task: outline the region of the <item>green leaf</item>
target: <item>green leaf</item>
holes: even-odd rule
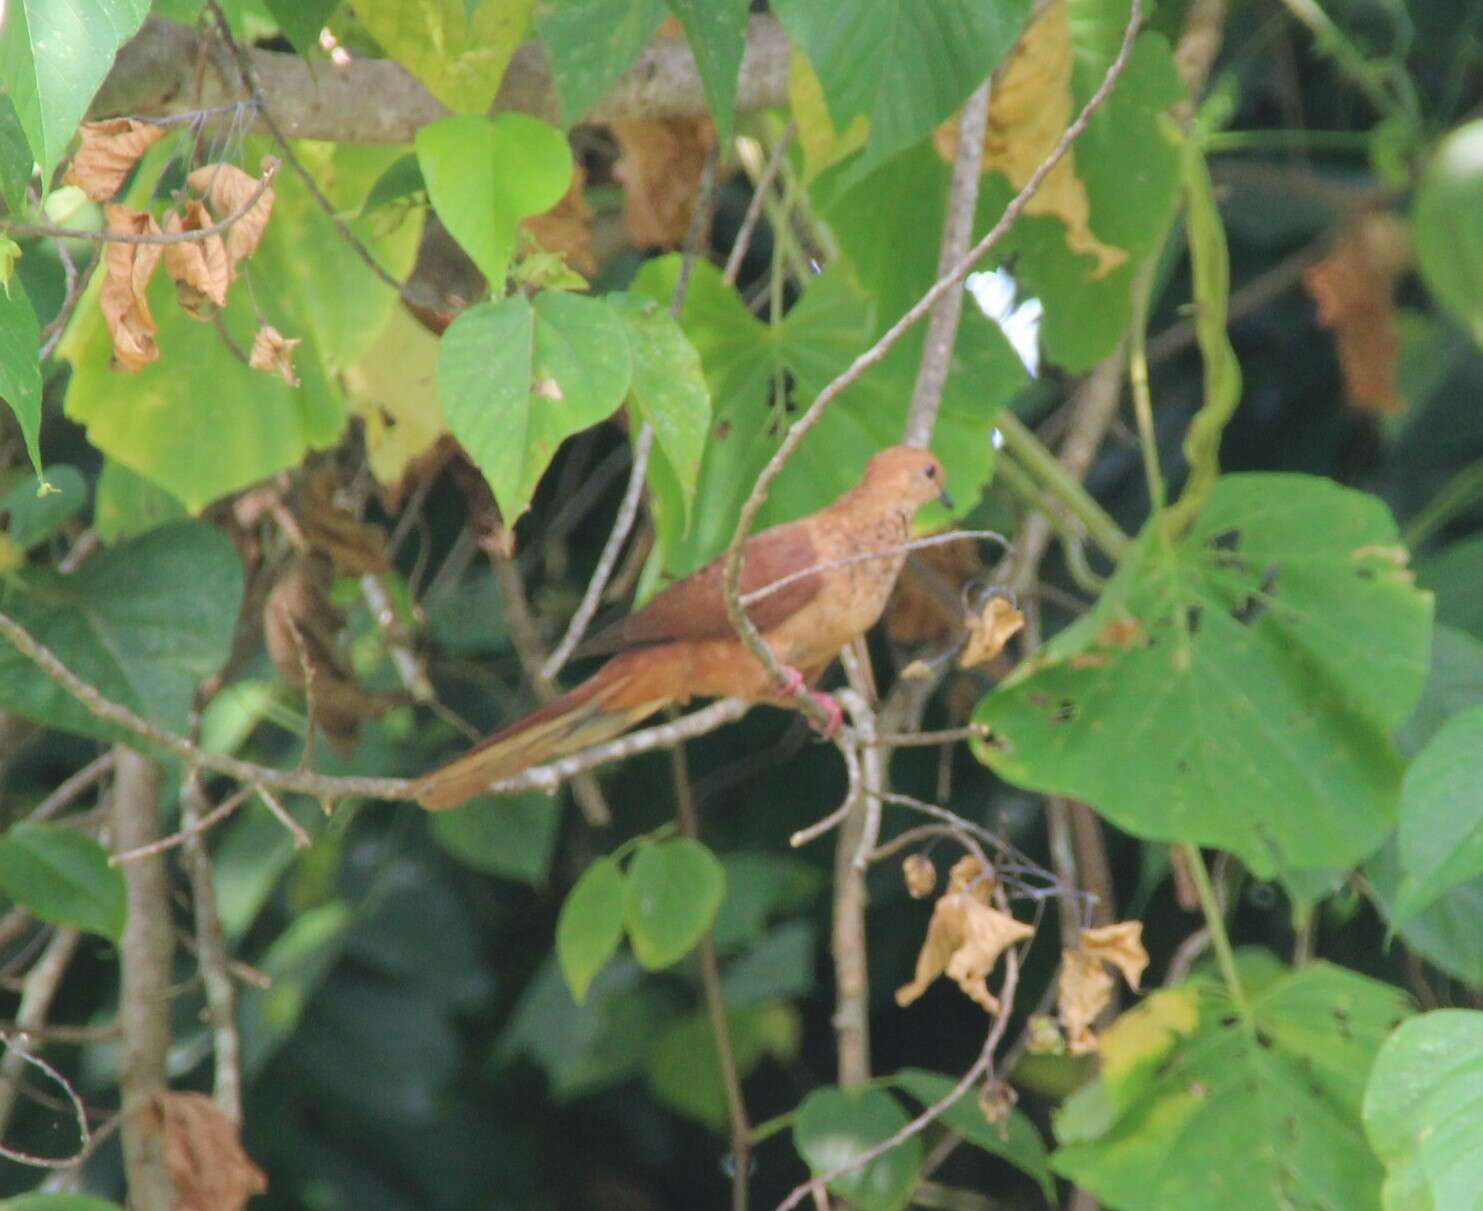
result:
[[[1476,1211],[1483,1186],[1483,1154],[1477,1146],[1483,1127],[1483,1012],[1447,1008],[1422,1015],[1402,1024],[1385,1042],[1374,1063],[1364,1101],[1364,1122],[1372,1146],[1387,1168],[1382,1200],[1387,1211]]]
[[[441,339],[437,388],[450,429],[489,482],[507,526],[526,510],[539,480],[562,442],[568,437],[608,418],[619,406],[628,389],[631,370],[628,344],[621,321],[603,301],[548,291],[531,303],[520,295],[470,308],[457,318]]]
[[[28,209],[27,187],[34,171],[34,160],[18,115],[7,91],[0,86],[0,198],[11,216],[22,216]]]
[[[1450,544],[1431,557],[1418,561],[1417,572],[1418,584],[1434,592],[1437,600],[1437,616],[1440,620],[1483,640],[1483,595],[1476,593],[1476,586],[1483,573],[1483,535],[1474,535]]]
[[[1151,1039],[1147,1031],[1129,1030],[1126,1039],[1103,1040],[1104,1074],[1069,1099],[1055,1126],[1063,1145],[1050,1158],[1053,1169],[1120,1211],[1162,1211],[1174,1207],[1199,1207],[1204,1211],[1285,1211],[1298,1206],[1334,1211],[1379,1211],[1380,1171],[1363,1135],[1359,1117],[1366,1075],[1385,1034],[1409,1011],[1401,991],[1320,961],[1274,978],[1254,968],[1256,956],[1242,956],[1252,1018],[1249,1027],[1234,1010],[1225,988],[1201,979],[1172,992],[1196,991],[1197,1017]]]
[[[800,1105],[793,1129],[794,1147],[816,1177],[836,1170],[900,1130],[909,1121],[898,1102],[882,1090],[844,1090],[826,1087],[812,1091]],[[916,1135],[874,1160],[829,1184],[829,1189],[860,1211],[898,1211],[908,1205],[921,1161],[921,1136]]]
[[[689,524],[711,419],[711,400],[698,353],[674,319],[655,302],[627,294],[607,295],[607,300],[623,321],[632,358],[632,394],[639,416],[653,427],[657,448],[654,456],[664,459],[664,474],[652,477],[658,526],[678,542]]]
[[[415,153],[407,153],[391,163],[374,183],[361,206],[361,213],[365,214],[380,207],[425,193],[427,188],[419,161]]]
[[[338,7],[341,0],[265,0],[267,10],[278,24],[280,29],[300,54],[306,57],[318,49],[320,34]]]
[[[968,1142],[1007,1161],[1036,1181],[1050,1204],[1055,1204],[1055,1186],[1049,1170],[1046,1149],[1040,1134],[1028,1117],[1019,1109],[1012,1109],[1002,1127],[987,1121],[971,1090],[946,1110],[938,1121],[961,1134]],[[948,1094],[957,1082],[949,1076],[920,1069],[906,1069],[895,1073],[892,1082],[925,1107],[936,1103]]]
[[[256,1074],[297,1029],[308,1004],[340,959],[354,920],[350,907],[342,901],[331,901],[294,916],[287,928],[277,935],[256,967],[272,980],[268,986],[250,986],[241,996],[239,1013],[244,1074]]]
[[[0,513],[8,514],[7,533],[18,548],[28,550],[49,538],[58,528],[82,509],[86,502],[87,486],[82,474],[74,467],[64,464],[51,466],[45,481],[25,477],[0,500]]]
[[[1483,344],[1483,120],[1474,120],[1453,130],[1440,142],[1416,193],[1412,213],[1412,237],[1421,274],[1440,304],[1478,343]]]
[[[122,871],[108,867],[108,852],[94,839],[72,827],[21,821],[0,837],[0,892],[44,921],[96,933],[116,942],[122,937],[126,916],[126,892]]]
[[[1457,885],[1483,873],[1483,706],[1476,706],[1450,719],[1407,770],[1403,785],[1397,833],[1404,881],[1394,912],[1401,921],[1428,906]]]
[[[506,0],[481,5],[469,12],[464,0],[356,0],[355,13],[383,49],[411,72],[441,102],[456,113],[483,114],[490,108],[510,60],[527,31],[534,0]]]
[[[123,1211],[120,1205],[87,1195],[71,1194],[27,1194],[0,1201],[0,1211]]]
[[[817,930],[811,921],[793,920],[777,926],[744,953],[729,963],[723,975],[722,988],[725,1003],[734,1008],[773,998],[792,998],[808,995],[814,983],[817,948]]]
[[[161,487],[112,459],[106,459],[97,482],[94,512],[94,525],[101,540],[106,544],[133,537],[163,524],[183,518],[187,514],[181,502]]]
[[[1377,906],[1389,924],[1410,948],[1444,971],[1470,984],[1483,984],[1483,934],[1477,927],[1483,917],[1483,877],[1476,877],[1452,888],[1430,906],[1403,920],[1397,918],[1395,907],[1403,885],[1398,840],[1393,836],[1387,845],[1364,866],[1364,874],[1374,891]]]
[[[721,864],[705,845],[688,837],[642,845],[631,862],[624,885],[623,916],[634,952],[642,966],[652,971],[668,967],[690,952],[710,927],[724,895],[725,877]]]
[[[302,461],[305,452],[335,443],[344,430],[346,410],[332,374],[358,362],[384,328],[398,297],[365,266],[291,172],[275,179],[276,204],[263,241],[252,259],[252,291],[234,286],[222,319],[239,347],[250,348],[261,316],[286,336],[304,340],[294,353],[300,387],[245,365],[210,327],[190,319],[175,302],[173,282],[157,272],[149,293],[162,358],[132,375],[109,370],[111,347],[96,297],[103,277],[96,273],[59,350],[73,365],[65,402],[67,415],[86,426],[89,440],[116,461],[155,482],[195,513],[220,497]],[[393,149],[304,143],[297,151],[338,209],[352,211],[397,152]],[[349,219],[349,225],[390,273],[400,278],[410,269],[420,232],[421,218],[407,218],[390,231],[373,219]],[[146,179],[129,203],[144,204],[151,182]],[[263,144],[254,141],[246,154],[249,162]]]
[[[419,130],[414,144],[431,201],[441,221],[486,277],[497,296],[502,293],[520,219],[549,210],[566,194],[572,178],[572,157],[565,135],[548,124],[524,114],[504,113],[491,120],[477,116],[457,116],[433,122]]]
[[[649,1086],[658,1099],[680,1113],[720,1133],[727,1125],[726,1091],[709,1014],[698,1011],[675,1021],[659,1036],[648,1069]],[[727,1025],[737,1077],[745,1079],[765,1057],[772,1056],[784,1062],[797,1059],[803,1035],[799,1010],[785,1003],[774,1001],[728,1012]]]
[[[32,466],[38,476],[43,475],[39,441],[42,400],[41,370],[38,353],[40,343],[39,324],[31,302],[20,280],[12,277],[6,290],[0,290],[0,396],[9,406],[19,425]]]
[[[1352,864],[1381,845],[1396,812],[1402,767],[1388,739],[1422,692],[1430,630],[1430,597],[1411,586],[1393,522],[1380,500],[1318,478],[1262,473],[1221,478],[1195,525],[1168,547],[1157,516],[1130,548],[1094,610],[1060,635],[982,702],[975,717],[995,733],[976,750],[998,773],[1017,785],[1085,800],[1137,837],[1211,845],[1235,851],[1255,873],[1267,878],[1279,868]]]
[[[777,0],[773,7],[794,42],[804,50],[820,80],[835,128],[844,131],[858,114],[866,116],[870,122],[869,140],[856,169],[868,171],[922,138],[952,113],[1013,48],[1030,10],[1029,0],[1004,0],[990,5],[969,0],[846,0],[828,5],[806,0]]]
[[[713,926],[713,939],[718,951],[723,955],[762,939],[770,921],[783,914],[803,909],[813,902],[824,882],[815,867],[792,855],[742,850],[723,855],[726,893]]]
[[[558,920],[556,936],[556,950],[562,973],[575,1001],[582,1005],[594,978],[616,951],[623,934],[625,885],[623,875],[616,861],[604,856],[595,861],[587,868],[564,900]]]
[[[561,819],[561,799],[537,792],[528,794],[503,796],[482,796],[463,806],[432,815],[433,833],[444,849],[473,869],[538,886],[546,881]]]
[[[535,29],[548,54],[560,101],[563,126],[571,127],[603,98],[653,38],[665,14],[662,0],[537,0],[534,17]]]
[[[43,569],[28,570],[0,580],[0,609],[14,617],[65,664],[108,699],[172,730],[183,731],[196,684],[218,670],[229,654],[243,588],[243,568],[228,538],[203,523],[183,522],[158,529],[88,560],[76,572],[65,576]],[[104,739],[116,739],[119,731],[93,716],[11,645],[0,641],[0,707],[56,727]]]
[[[681,24],[699,69],[706,98],[721,147],[729,145],[734,124],[737,81],[746,41],[749,0],[666,0],[668,7]]]
[[[1483,642],[1461,630],[1439,623],[1433,630],[1428,677],[1420,700],[1412,714],[1396,734],[1397,746],[1403,754],[1413,758],[1426,746],[1449,719],[1470,707],[1483,705]]]
[[[149,11],[149,0],[92,0],[84,6],[69,0],[9,0],[0,29],[0,91],[8,94],[28,143],[47,181],[112,65],[116,51],[139,29]]]

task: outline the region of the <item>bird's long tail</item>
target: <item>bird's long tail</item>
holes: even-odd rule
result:
[[[531,767],[614,738],[669,704],[673,699],[666,696],[634,702],[635,677],[621,660],[612,662],[572,690],[493,735],[468,752],[417,780],[411,795],[429,811],[451,808],[486,790],[491,784],[511,777]]]

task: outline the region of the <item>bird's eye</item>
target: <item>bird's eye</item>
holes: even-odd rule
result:
[[[924,475],[929,479],[935,479],[937,476],[937,468],[933,465],[928,465],[924,470]]]

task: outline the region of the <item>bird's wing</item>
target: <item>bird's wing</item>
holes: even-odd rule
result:
[[[722,585],[724,556],[657,594],[642,609],[592,637],[579,650],[582,655],[599,655],[661,643],[728,638],[735,633],[726,611]],[[807,523],[793,522],[772,528],[750,538],[745,545],[741,592],[744,596],[817,565],[818,561]],[[747,607],[746,613],[755,626],[764,633],[777,626],[810,603],[822,588],[823,576],[816,572],[793,580]]]

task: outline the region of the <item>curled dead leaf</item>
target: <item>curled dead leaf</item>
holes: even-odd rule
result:
[[[1052,0],[1022,35],[1008,64],[996,78],[991,95],[982,170],[1001,172],[1017,190],[1023,186],[1051,151],[1071,121],[1074,107],[1072,91],[1073,48],[1068,0]],[[1066,228],[1066,244],[1073,252],[1095,257],[1097,263],[1090,277],[1101,278],[1127,261],[1126,250],[1101,242],[1090,229],[1090,201],[1075,168],[1074,148],[1059,159],[1028,204],[1025,213],[1058,217]],[[951,163],[956,154],[957,122],[955,118],[938,130],[933,141],[939,153]]]
[[[903,871],[904,881],[909,894],[916,899],[924,899],[935,890],[937,879],[936,867],[925,854],[909,854],[903,861]]]
[[[206,1094],[168,1091],[156,1095],[146,1109],[162,1138],[163,1161],[175,1193],[171,1211],[241,1211],[251,1197],[267,1191],[267,1179],[261,1170],[256,1167],[241,1146],[238,1127]]]
[[[116,194],[140,157],[165,134],[164,128],[130,118],[119,118],[84,124],[79,128],[80,146],[63,178],[63,184],[78,186],[94,202],[105,202]]]
[[[977,1102],[979,1109],[988,1124],[995,1126],[1002,1141],[1007,1141],[1009,1119],[1018,1101],[1018,1091],[1004,1080],[990,1080],[979,1092]]]
[[[155,337],[157,329],[147,299],[148,285],[163,251],[161,245],[109,243],[104,257],[105,273],[100,292],[100,307],[113,344],[112,368],[133,372],[158,359],[160,353]],[[105,229],[113,234],[160,235],[160,228],[150,214],[120,206],[105,206]]]
[[[184,312],[199,320],[209,320],[225,303],[231,275],[225,246],[220,235],[212,234],[188,241],[164,246],[165,270],[176,283],[178,300]],[[193,200],[187,203],[184,216],[174,211],[166,216],[164,231],[171,235],[204,231],[214,226],[213,218],[201,202]]]
[[[336,570],[345,575],[384,574],[391,569],[386,533],[381,527],[361,521],[336,502],[337,476],[330,466],[321,466],[307,477],[299,495],[298,518],[305,541],[310,550],[328,557]]]
[[[216,221],[220,222],[239,214],[249,203],[264,180],[271,181],[280,163],[272,157],[265,157],[262,163],[262,177],[255,178],[234,165],[223,163],[208,164],[194,170],[187,178],[188,185],[206,198]],[[239,215],[223,235],[231,276],[235,277],[239,263],[253,253],[259,245],[271,215],[275,198],[273,189],[269,185],[245,213]]]
[[[633,242],[640,247],[678,248],[686,237],[707,154],[715,139],[715,127],[709,118],[672,118],[617,121],[610,126],[621,152],[612,174],[624,186],[624,220]]]
[[[937,902],[917,962],[913,980],[896,991],[896,1002],[903,1007],[917,1000],[936,977],[945,973],[964,993],[991,1014],[1000,1012],[1000,1003],[987,988],[987,977],[1004,951],[1033,934],[1032,927],[989,905],[992,884],[978,859],[970,854],[955,864],[950,873],[948,890]]]
[[[1068,1051],[1074,1055],[1089,1054],[1097,1049],[1097,1039],[1092,1026],[1110,1003],[1113,989],[1113,980],[1100,959],[1064,948],[1058,979],[1058,1018],[1065,1032]]]
[[[589,277],[597,271],[598,263],[592,249],[592,229],[594,213],[587,200],[585,191],[586,175],[584,168],[578,163],[574,168],[572,181],[567,193],[554,207],[542,214],[522,219],[522,226],[545,251],[558,254],[570,268],[581,274]]]
[[[293,369],[292,360],[294,348],[302,342],[302,338],[285,338],[272,325],[263,324],[257,331],[249,357],[249,367],[277,375],[291,386],[298,387],[300,382]]]
[[[1131,920],[1083,930],[1080,941],[1080,948],[1083,954],[1117,968],[1132,991],[1138,991],[1141,977],[1149,962],[1149,956],[1141,940],[1142,921]]]
[[[1409,236],[1405,223],[1394,215],[1370,212],[1347,225],[1324,259],[1304,273],[1303,284],[1317,306],[1319,324],[1333,331],[1348,402],[1357,409],[1393,415],[1404,411],[1407,405],[1397,386],[1400,351],[1394,301],[1395,286],[1411,264]]]
[[[1010,639],[1024,627],[1025,616],[1004,596],[990,596],[979,613],[966,619],[970,637],[958,661],[959,667],[966,669],[984,664],[1000,653]]]

